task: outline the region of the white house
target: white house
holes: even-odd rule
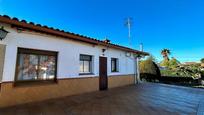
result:
[[[29,23],[24,20],[19,20],[16,18],[11,18],[7,16],[0,16],[0,27],[5,27],[0,29],[1,30],[5,30],[9,32],[4,39],[3,36],[0,41],[0,107],[10,106],[13,105],[59,97],[66,96],[99,90],[133,84],[136,72],[135,55],[148,55],[148,53],[143,52],[110,43],[108,40],[104,41],[100,41],[95,39],[72,33],[66,32],[62,30],[50,28],[46,26],[42,26],[31,22]]]

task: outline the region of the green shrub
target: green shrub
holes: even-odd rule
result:
[[[165,59],[160,63],[160,66],[169,67],[169,60]]]
[[[200,61],[203,63],[204,63],[204,59],[203,57]]]
[[[172,58],[169,62],[169,68],[176,68],[180,63],[176,58]]]
[[[147,73],[152,74],[156,74],[156,70],[154,65],[152,61],[150,60],[144,60],[146,61],[141,61],[140,64],[140,73]]]
[[[160,76],[160,71],[156,63],[151,59],[154,59],[150,56],[149,58],[145,60],[140,62],[140,72],[141,74],[145,73],[146,74],[150,74]]]
[[[175,77],[173,76],[178,76],[177,72],[173,70],[167,69],[165,70],[161,70],[161,75],[164,76],[170,76]]]

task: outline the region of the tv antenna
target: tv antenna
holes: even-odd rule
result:
[[[128,38],[129,46],[132,47],[131,38],[131,32],[132,22],[132,18],[128,17],[125,23],[125,24],[128,28]]]

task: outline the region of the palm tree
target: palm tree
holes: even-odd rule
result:
[[[161,53],[164,59],[164,60],[168,60],[169,62],[169,57],[167,57],[171,54],[170,50],[165,48],[165,49],[162,50]]]

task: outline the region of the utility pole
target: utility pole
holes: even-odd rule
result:
[[[140,51],[143,51],[143,43],[140,43]]]
[[[131,38],[131,33],[132,19],[129,17],[128,17],[125,24],[128,28],[128,38],[129,46],[132,47]]]
[[[139,63],[138,65],[139,62],[138,57],[134,57],[134,64],[135,62],[134,67],[134,83],[135,85],[140,82],[139,75],[138,77],[139,69]],[[131,38],[131,34],[132,20],[130,17],[128,17],[125,23],[125,24],[128,28],[128,39],[129,47],[132,48],[132,44],[131,41],[132,43]]]

